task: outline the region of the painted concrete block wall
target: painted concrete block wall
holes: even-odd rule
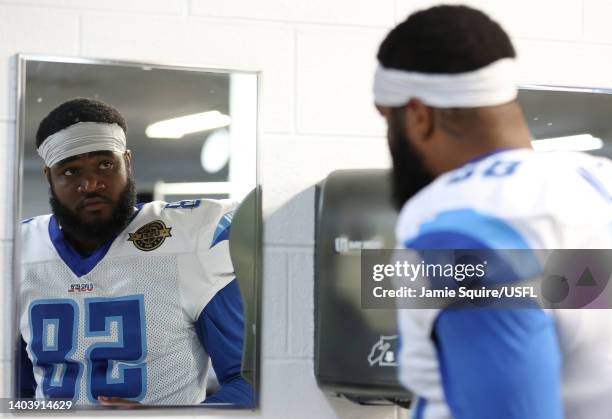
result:
[[[1,299],[5,316],[10,302],[9,275],[13,242],[12,229],[13,158],[15,147],[15,53],[24,52],[256,70],[263,71],[261,158],[260,163],[264,194],[265,248],[263,313],[262,408],[258,413],[232,413],[233,417],[300,418],[406,418],[406,412],[395,408],[363,407],[321,393],[313,376],[313,314],[314,184],[338,168],[384,168],[390,165],[384,138],[385,125],[372,106],[371,83],[377,46],[389,28],[415,10],[435,3],[428,0],[257,0],[110,0],[96,3],[88,0],[0,0],[0,266],[3,282]],[[511,33],[521,59],[521,82],[612,87],[612,32],[605,17],[612,13],[612,5],[606,0],[516,0],[470,0],[466,3],[485,9]],[[10,366],[10,343],[4,339],[0,348],[0,376],[7,378]],[[8,325],[6,321],[0,325],[0,336],[5,337]],[[1,394],[8,392],[5,379],[0,385]]]

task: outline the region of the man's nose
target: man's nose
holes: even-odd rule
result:
[[[80,183],[77,188],[78,192],[83,193],[90,193],[99,191],[105,189],[105,184],[99,179],[95,176],[89,175],[82,178]]]

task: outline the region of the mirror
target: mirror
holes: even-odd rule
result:
[[[260,196],[257,179],[257,134],[259,77],[257,73],[53,57],[19,56],[18,124],[22,167],[17,195],[21,203],[15,261],[15,397],[60,400],[79,408],[200,405],[206,407],[256,408],[258,382],[256,333],[258,329],[261,225]],[[126,121],[125,129],[115,111]]]
[[[523,85],[519,91],[518,100],[521,105],[533,139],[532,144],[536,151],[583,151],[596,155],[612,158],[612,126],[610,122],[610,110],[612,110],[612,90],[587,88],[535,85]]]

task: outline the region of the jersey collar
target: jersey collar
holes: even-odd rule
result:
[[[48,229],[50,239],[58,254],[64,262],[77,277],[82,277],[92,271],[95,267],[105,256],[110,248],[116,237],[110,239],[90,255],[86,257],[79,254],[69,243],[66,239],[63,232],[58,223],[56,218],[53,214],[50,219]],[[135,211],[132,215],[129,221],[130,222],[135,218],[142,208],[143,204],[138,204]]]
[[[529,150],[533,151],[534,150],[523,147],[502,147],[504,148],[499,148],[482,154],[469,160],[465,163],[462,166],[480,161],[497,154],[499,154],[510,151],[525,150]]]

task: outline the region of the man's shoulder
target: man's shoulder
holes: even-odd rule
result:
[[[155,201],[142,205],[139,211],[141,217],[149,217],[176,222],[187,225],[199,225],[216,222],[225,215],[234,212],[237,206],[236,202],[228,199],[202,199],[183,200],[174,202]]]
[[[21,259],[22,263],[34,262],[42,260],[47,260],[55,258],[49,234],[49,222],[52,216],[50,214],[28,218],[21,221],[18,229],[20,236]]]
[[[188,240],[196,239],[211,240],[220,235],[228,235],[234,213],[238,205],[235,201],[224,199],[219,200],[207,199],[194,199],[174,202],[156,201],[142,205],[137,218],[137,225],[141,226],[157,222],[162,222],[165,228],[172,228],[172,236],[179,235]]]
[[[400,214],[396,231],[398,239],[403,242],[418,235],[424,225],[450,228],[454,225],[466,227],[485,224],[499,226],[504,224],[520,230],[533,230],[533,220],[548,220],[547,224],[577,225],[585,221],[572,203],[574,198],[584,202],[592,202],[588,210],[595,219],[603,218],[599,215],[606,205],[584,178],[584,171],[590,171],[597,167],[610,167],[610,161],[582,153],[538,153],[528,150],[511,150],[494,154],[470,163],[442,175],[407,202]],[[537,233],[538,238],[545,233]]]
[[[517,204],[516,194],[519,190],[523,195],[537,186],[533,183],[525,183],[524,178],[525,163],[530,161],[532,153],[521,150],[497,153],[468,163],[458,168],[438,176],[435,180],[406,202],[400,213],[397,232],[399,237],[411,236],[417,233],[415,229],[421,224],[435,219],[438,215],[452,211],[472,211],[492,213],[502,216],[506,213],[512,212],[512,207]],[[520,187],[524,182],[526,188]]]
[[[38,234],[49,231],[48,230],[49,221],[53,215],[49,214],[31,217],[21,220],[19,225],[19,229],[22,235],[22,237],[28,235],[34,234]]]

